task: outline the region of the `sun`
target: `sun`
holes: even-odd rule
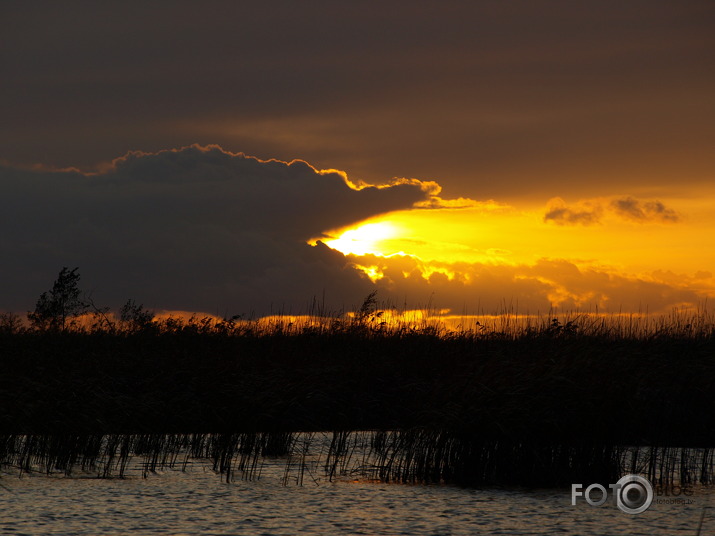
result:
[[[398,233],[396,227],[388,222],[378,222],[376,223],[366,223],[356,228],[349,229],[342,232],[337,238],[323,241],[326,245],[344,254],[365,255],[365,254],[384,255],[389,253],[381,248],[381,242],[395,237]]]

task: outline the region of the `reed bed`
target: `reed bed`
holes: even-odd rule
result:
[[[12,470],[70,474],[76,471],[123,477],[130,459],[141,458],[144,475],[161,468],[183,468],[194,459],[207,459],[225,479],[259,478],[263,460],[273,457],[286,460],[285,482],[356,476],[392,482],[446,482],[470,485],[558,485],[578,481],[610,481],[625,472],[640,472],[660,484],[712,482],[715,439],[715,322],[709,311],[675,311],[670,315],[551,314],[541,317],[511,313],[456,318],[379,306],[371,295],[359,310],[349,315],[332,316],[316,308],[306,315],[253,320],[205,318],[117,321],[106,315],[96,324],[73,324],[72,330],[44,331],[30,329],[6,314],[0,320],[0,465]],[[333,430],[316,463],[312,435]]]
[[[1,458],[4,474],[82,475],[103,478],[124,478],[139,471],[144,478],[153,473],[170,470],[184,470],[197,464],[209,467],[228,482],[238,479],[251,481],[260,479],[266,462],[283,467],[281,481],[286,485],[319,484],[339,480],[413,484],[453,484],[471,486],[496,485],[543,486],[567,486],[574,482],[615,482],[625,474],[641,474],[662,490],[713,484],[715,463],[712,449],[570,445],[501,444],[457,437],[453,433],[417,429],[413,430],[281,434],[278,441],[285,447],[278,456],[265,447],[277,439],[273,434],[259,433],[224,434],[141,434],[21,436],[3,436]]]

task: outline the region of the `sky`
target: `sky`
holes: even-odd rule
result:
[[[302,312],[315,297],[332,310],[351,309],[375,289],[381,299],[411,307],[432,306],[455,314],[490,313],[509,307],[532,313],[560,310],[667,312],[677,307],[703,307],[715,294],[715,9],[712,1],[316,2],[8,2],[0,3],[0,310],[27,312],[64,266],[80,268],[81,282],[96,302],[116,308],[130,298],[156,310],[182,310],[222,315]]]

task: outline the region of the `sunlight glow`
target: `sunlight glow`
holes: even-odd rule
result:
[[[476,296],[478,303],[496,303],[503,292],[525,297],[527,305],[538,310],[567,307],[613,313],[622,310],[639,311],[643,304],[661,313],[673,306],[694,308],[702,300],[715,295],[715,279],[711,267],[715,265],[715,224],[706,201],[662,198],[662,205],[676,212],[678,219],[660,217],[659,205],[649,201],[635,201],[626,206],[631,211],[615,210],[613,200],[631,199],[621,196],[590,199],[582,202],[563,202],[554,209],[554,202],[536,202],[519,207],[483,206],[396,211],[361,222],[352,227],[330,231],[309,243],[314,245],[319,241],[347,256],[347,262],[386,293],[399,289],[409,295],[429,291],[444,299],[458,300],[462,296]],[[584,213],[595,214],[592,221],[582,222]]]
[[[383,278],[384,274],[379,266],[373,265],[369,266],[365,266],[358,264],[354,264],[355,268],[363,272],[371,281],[375,282]]]
[[[384,255],[388,253],[380,248],[380,242],[396,236],[397,231],[393,225],[387,222],[381,222],[379,223],[366,223],[356,228],[345,231],[338,238],[324,241],[326,245],[345,254],[363,255],[367,254]]]

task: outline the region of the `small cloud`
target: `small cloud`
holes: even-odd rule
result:
[[[642,202],[630,196],[624,198],[611,201],[610,207],[618,215],[626,219],[639,222],[650,222],[673,223],[679,221],[679,216],[675,211],[666,207],[661,201],[654,201]]]
[[[605,211],[620,218],[641,223],[673,223],[679,221],[679,216],[674,210],[667,207],[660,201],[642,201],[629,196],[610,200],[601,198],[585,200],[569,205],[562,199],[558,197],[548,200],[544,221],[551,221],[560,225],[590,225],[599,223]]]
[[[581,202],[571,207],[567,206],[563,199],[557,197],[550,200],[547,204],[547,211],[543,218],[545,222],[552,221],[559,225],[590,225],[599,223],[602,213],[602,209],[600,205],[589,202]]]

